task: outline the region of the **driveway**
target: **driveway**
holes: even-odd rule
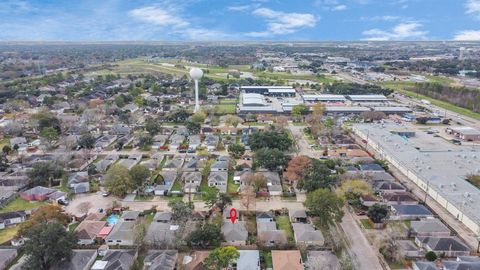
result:
[[[104,209],[112,207],[114,201],[119,199],[112,196],[106,197],[102,197],[101,191],[96,193],[84,194],[77,194],[67,207],[65,208],[67,212],[72,214],[76,216],[79,216],[83,215],[82,211],[79,209],[79,205],[85,202],[90,202],[91,206],[89,213],[96,212],[100,209]]]

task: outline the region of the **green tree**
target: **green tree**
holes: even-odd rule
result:
[[[280,166],[284,166],[288,164],[288,159],[286,155],[280,150],[275,148],[269,149],[271,148],[263,148],[256,151],[254,157],[254,161],[256,166],[258,166],[271,170],[275,170],[279,168]]]
[[[56,130],[58,135],[59,134],[61,133],[61,127],[60,120],[51,113],[52,112],[46,111],[42,111],[32,116],[32,119],[37,120],[38,124],[38,129],[39,127],[40,133],[43,129],[48,128],[52,128]]]
[[[96,140],[94,136],[90,134],[85,134],[81,136],[78,142],[78,146],[79,146],[84,149],[93,149],[95,146],[95,142]]]
[[[288,150],[292,145],[293,141],[290,138],[286,132],[282,131],[272,130],[262,131],[254,132],[249,138],[248,142],[252,150],[255,151],[264,148],[268,148],[272,149],[275,148],[284,151]]]
[[[189,246],[199,246],[203,248],[214,246],[219,246],[224,239],[221,229],[219,224],[211,223],[206,222],[198,226],[196,230],[190,233],[187,239]]]
[[[385,205],[375,204],[369,208],[368,211],[367,216],[375,223],[382,223],[384,219],[388,218],[389,212],[388,206]]]
[[[59,139],[59,134],[57,130],[55,128],[51,127],[46,127],[41,130],[39,136],[45,140],[49,148],[51,146],[53,142],[54,142]]]
[[[136,164],[138,165],[133,166],[129,172],[130,175],[134,185],[138,191],[141,189],[143,191],[145,184],[147,180],[150,176],[150,170],[145,166],[140,164]]]
[[[330,164],[329,161],[322,161],[315,159],[311,159],[312,162],[303,176],[298,183],[298,188],[305,190],[309,192],[322,188],[328,188],[332,186],[337,180],[337,176],[331,173],[334,168],[334,164]]]
[[[318,224],[323,227],[334,224],[336,222],[340,222],[343,217],[344,213],[342,209],[344,203],[342,199],[340,198],[334,193],[327,189],[318,189],[314,191],[307,194],[307,197],[305,202],[305,206],[309,211],[311,215],[318,217]]]
[[[44,205],[39,207],[36,211],[34,211],[28,220],[20,224],[20,228],[17,234],[18,237],[22,237],[33,227],[40,224],[45,223],[51,223],[53,222],[61,224],[65,226],[70,222],[70,218],[63,210],[60,206],[51,204],[47,204],[49,205]]]
[[[336,191],[338,195],[344,199],[349,201],[352,202],[359,202],[360,197],[365,195],[369,195],[373,194],[373,191],[371,187],[366,181],[362,180],[348,180],[344,182],[340,185],[340,186]]]
[[[179,224],[184,224],[191,216],[193,212],[194,208],[194,207],[193,203],[186,203],[182,201],[177,200],[173,200],[168,203],[168,205],[171,209],[172,213],[172,218]]]
[[[189,120],[199,124],[205,123],[204,122],[206,118],[206,114],[204,112],[200,111],[197,112],[190,117]]]
[[[219,192],[217,188],[213,187],[209,187],[205,189],[205,191],[202,197],[205,204],[209,210],[212,210],[215,205],[216,205],[218,198],[218,196]]]
[[[220,209],[223,214],[224,209],[230,205],[232,205],[232,199],[230,195],[222,193],[221,195],[220,193],[217,199],[216,206],[220,208]]]
[[[54,179],[60,178],[65,174],[63,167],[60,166],[50,161],[41,161],[33,164],[32,168],[27,171],[27,175],[33,185],[40,185],[44,186],[46,185],[51,186]]]
[[[9,166],[7,156],[5,153],[1,153],[0,156],[0,171],[3,172],[7,170]]]
[[[105,180],[104,180],[107,191],[117,196],[121,197],[134,189],[134,184],[128,169],[121,165],[116,164],[112,166],[107,172],[105,176]]]
[[[204,261],[204,268],[211,270],[219,270],[223,269],[227,267],[234,262],[239,258],[240,254],[236,248],[232,246],[228,246],[224,247],[220,247],[213,250]]]
[[[153,136],[157,134],[161,131],[162,125],[161,127],[161,122],[157,119],[155,119],[150,117],[146,119],[146,121],[145,128],[150,135]]]
[[[61,224],[54,222],[49,223],[42,223],[31,228],[26,234],[26,240],[23,246],[23,249],[28,258],[24,268],[29,269],[37,269],[48,270],[57,263],[61,261],[70,259],[72,253],[72,249],[77,242],[78,241],[76,235],[72,232],[67,232]]]
[[[310,108],[306,105],[304,104],[297,104],[299,105],[295,105],[292,109],[292,113],[291,111],[293,117],[300,117],[306,115],[310,112]]]
[[[437,256],[435,252],[433,251],[428,251],[425,255],[425,259],[428,261],[432,262],[436,260],[437,258]]]
[[[233,115],[228,115],[225,120],[225,125],[230,126],[236,127],[241,123],[243,122],[243,119],[237,116]]]
[[[228,146],[228,151],[231,156],[235,158],[240,158],[245,152],[245,147],[241,144],[233,144]]]
[[[10,146],[11,145],[4,145],[2,149],[2,152],[7,155],[10,153],[11,153],[12,149]]]
[[[189,120],[190,121],[187,121],[185,125],[188,130],[190,134],[198,134],[200,132],[201,126],[199,123]]]
[[[153,142],[153,139],[151,135],[147,134],[144,134],[139,137],[139,139],[138,146],[142,149],[146,149],[150,147],[148,146],[151,146]]]

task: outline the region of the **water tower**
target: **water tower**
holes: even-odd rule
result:
[[[199,90],[198,83],[199,79],[201,79],[203,75],[203,71],[201,69],[197,68],[192,68],[189,73],[190,77],[194,80],[195,84],[195,104],[194,113],[198,112],[200,110],[199,97]]]

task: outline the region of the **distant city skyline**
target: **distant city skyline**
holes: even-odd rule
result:
[[[296,1],[266,0],[240,0],[236,1],[206,0],[186,0],[182,1],[166,0],[157,1],[143,0],[136,1],[116,0],[97,1],[93,0],[75,1],[43,0],[1,0],[0,5],[0,41],[159,41],[212,41],[267,40],[344,41],[353,40],[480,40],[480,0],[304,0]]]

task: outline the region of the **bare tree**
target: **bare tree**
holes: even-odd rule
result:
[[[253,208],[255,209],[256,201],[256,194],[254,191],[252,186],[250,185],[249,185],[244,188],[244,189],[241,196],[241,202],[244,207],[245,207],[247,214],[247,216],[250,212],[250,209]]]
[[[91,202],[88,201],[80,203],[77,207],[77,210],[84,215],[87,215],[89,211],[92,207],[93,206]]]

